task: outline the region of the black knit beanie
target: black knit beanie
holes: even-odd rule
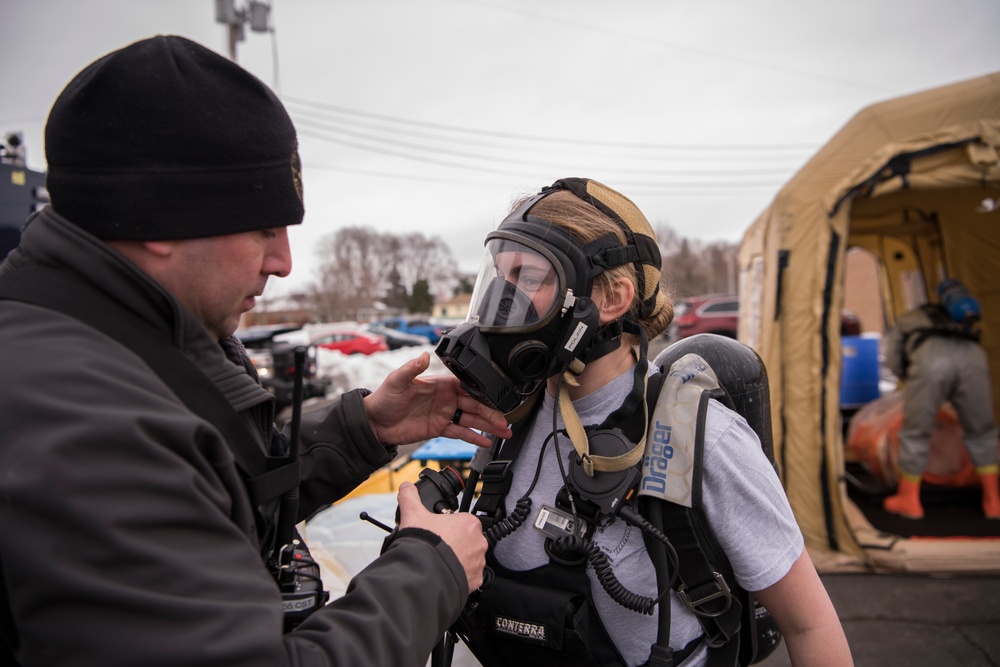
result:
[[[54,210],[76,225],[102,239],[141,240],[171,240],[223,235],[301,223],[304,214],[301,175],[294,126],[279,100],[265,84],[228,59],[192,41],[176,36],[156,36],[112,52],[83,69],[64,89],[51,109],[45,131],[47,185]]]

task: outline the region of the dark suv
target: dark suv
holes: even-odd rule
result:
[[[256,368],[263,387],[276,397],[276,411],[279,412],[292,404],[294,385],[295,361],[294,355],[297,344],[280,340],[282,334],[298,331],[301,327],[294,325],[264,325],[237,330],[235,334],[242,342]],[[303,400],[314,397],[325,396],[328,389],[328,382],[317,377],[317,355],[315,346],[309,345],[306,352],[306,358],[303,370]]]

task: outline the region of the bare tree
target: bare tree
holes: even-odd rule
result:
[[[325,272],[321,272],[319,281],[310,284],[302,294],[295,295],[294,299],[300,307],[310,311],[314,314],[316,320],[323,322],[335,321],[341,318],[341,314],[344,310],[344,300],[343,295],[337,288],[330,285],[331,276]]]
[[[724,242],[716,242],[709,245],[703,253],[703,261],[706,266],[709,280],[707,291],[717,293],[737,293],[737,279],[738,245]]]
[[[447,246],[440,237],[428,238],[421,234],[398,235],[378,232],[361,227],[348,227],[323,237],[316,250],[319,261],[319,269],[315,280],[303,297],[322,320],[359,319],[360,312],[371,307],[378,300],[400,307],[409,304],[415,286],[423,282],[421,289],[430,289],[432,295],[450,296],[457,282],[453,259]],[[427,299],[420,299],[419,304],[427,304]]]
[[[668,224],[663,222],[659,222],[652,226],[662,258],[665,258],[675,253],[679,250],[684,239]]]
[[[316,251],[320,261],[319,275],[315,295],[321,304],[329,304],[334,311],[326,314],[331,319],[357,319],[359,310],[369,307],[382,295],[388,282],[388,266],[385,257],[390,254],[390,241],[378,232],[360,227],[348,227],[322,238]]]
[[[438,236],[428,238],[419,232],[400,237],[397,269],[404,285],[410,286],[411,294],[415,285],[422,280],[426,281],[431,294],[438,298],[446,298],[453,294],[458,281],[454,259],[446,243]]]
[[[703,242],[682,237],[666,223],[658,223],[654,228],[663,261],[661,283],[668,292],[676,298],[681,298],[709,293],[735,293],[737,289],[738,261],[738,244],[723,242],[713,242],[706,246]]]
[[[696,242],[692,242],[685,238],[682,242],[679,251],[665,258],[664,265],[664,273],[669,273],[672,279],[675,297],[679,298],[706,293],[708,289],[708,279],[707,270],[701,255],[701,250]]]

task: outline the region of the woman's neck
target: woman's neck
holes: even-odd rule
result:
[[[634,366],[636,362],[631,346],[624,343],[615,350],[587,364],[583,372],[576,379],[580,386],[574,386],[564,381],[564,386],[571,400],[577,400],[597,391]],[[547,380],[547,392],[554,397],[558,384],[559,376],[555,376]]]

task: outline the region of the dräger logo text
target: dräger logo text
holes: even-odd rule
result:
[[[687,360],[684,362],[678,361],[671,369],[669,375],[680,377],[682,382],[685,383],[692,379],[699,374],[705,372],[708,368],[707,364],[701,358]]]
[[[644,467],[646,474],[641,480],[641,490],[662,493],[666,490],[666,475],[670,460],[673,456],[673,448],[670,444],[672,432],[671,426],[662,423],[657,420],[653,428],[650,439],[648,453],[644,458]]]

